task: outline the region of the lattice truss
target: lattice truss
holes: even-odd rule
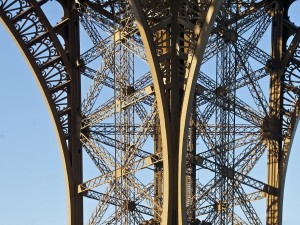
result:
[[[186,153],[186,204],[188,224],[264,224],[265,220],[266,197],[279,195],[279,187],[267,181],[267,158],[276,158],[286,165],[299,111],[300,73],[300,30],[288,20],[287,14],[283,14],[283,53],[281,59],[274,55],[269,48],[272,35],[271,26],[276,10],[275,1],[236,0],[222,2],[208,41],[197,79]],[[162,219],[164,184],[163,178],[164,166],[159,116],[157,109],[156,92],[143,43],[131,6],[126,0],[113,1],[95,0],[77,0],[73,8],[79,17],[82,47],[78,60],[77,65],[81,72],[81,87],[82,91],[80,140],[83,148],[83,182],[78,185],[78,192],[85,197],[84,205],[86,209],[85,223],[90,225],[101,224],[160,224]],[[19,0],[0,0],[1,17],[18,41],[32,65],[53,106],[53,112],[60,122],[58,128],[62,130],[67,146],[71,147],[70,114],[72,106],[69,99],[72,67],[69,60],[65,29],[69,19],[65,17],[55,25],[51,26],[43,12],[49,1]],[[183,89],[190,69],[191,59],[195,51],[200,28],[204,22],[210,1],[183,0],[178,10],[179,32],[176,50],[179,56],[178,76]],[[171,41],[169,34],[171,27],[171,3],[165,0],[155,1],[145,0],[140,3],[151,32],[159,64],[159,71],[167,87],[174,78],[170,77]],[[271,89],[276,74],[280,88],[279,99],[273,99]],[[274,101],[280,102],[274,110]]]

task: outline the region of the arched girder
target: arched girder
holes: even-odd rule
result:
[[[284,121],[282,125],[283,131],[283,141],[282,152],[280,157],[279,172],[278,177],[279,175],[280,190],[278,202],[279,206],[278,213],[279,223],[282,223],[282,218],[284,199],[284,195],[285,181],[288,167],[289,157],[291,152],[296,131],[299,123],[300,115],[300,102],[299,98],[300,90],[296,83],[293,83],[292,79],[293,73],[293,69],[296,69],[300,65],[294,66],[295,61],[299,60],[299,54],[296,53],[300,50],[300,30],[299,28],[294,31],[294,37],[291,42],[282,59],[280,65],[281,70],[280,71],[284,77],[283,87],[284,91],[283,96],[291,94],[294,98],[292,104],[287,103],[287,98],[283,97],[284,112]],[[288,29],[285,26],[284,29]]]
[[[74,66],[70,58],[69,46],[71,42],[65,34],[73,31],[68,30],[74,19],[70,19],[70,4],[65,1],[61,1],[65,9],[65,15],[61,22],[54,27],[52,27],[40,6],[48,2],[44,0],[39,2],[31,0],[26,1],[18,0],[8,1],[0,0],[0,20],[7,29],[22,53],[30,68],[37,82],[45,101],[54,126],[60,149],[63,164],[67,193],[68,219],[68,224],[82,224],[82,199],[77,192],[78,175],[81,171],[77,172],[76,170],[80,169],[77,164],[82,162],[75,162],[72,149],[72,144],[75,138],[71,134],[77,129],[74,125],[74,107],[78,108],[75,103],[72,96],[76,96],[74,89]],[[64,48],[56,34],[60,34],[64,38],[65,44]]]
[[[289,158],[293,143],[295,135],[299,122],[300,116],[299,118],[300,112],[300,103],[299,99],[298,99],[291,108],[292,108],[292,112],[289,116],[289,123],[287,126],[287,130],[286,135],[284,140],[283,151],[284,152],[282,158],[283,158],[282,169],[282,180],[283,188],[282,192],[284,193],[284,187],[287,170],[288,166]],[[286,68],[290,66],[292,60],[295,56],[296,55],[296,51],[300,51],[300,30],[298,27],[298,30],[295,35],[288,49],[287,53],[284,57],[280,65],[284,68]],[[281,204],[283,204],[283,193],[282,195]],[[296,89],[295,89],[294,91],[300,91]],[[299,98],[299,93],[297,93],[297,94]]]

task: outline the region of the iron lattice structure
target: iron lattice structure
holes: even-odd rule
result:
[[[54,3],[48,0],[0,0],[0,18],[26,57],[45,96],[61,147],[68,190],[69,224],[82,225],[84,220],[88,225],[103,224],[159,224],[163,225],[200,224],[282,224],[282,211],[285,176],[291,147],[299,116],[300,70],[300,30],[289,20],[288,9],[294,0],[177,0],[59,0],[55,2],[62,7],[62,17],[54,24],[49,22],[52,18],[44,12]],[[93,199],[96,206],[92,214],[83,216],[83,210],[88,203],[85,199]]]

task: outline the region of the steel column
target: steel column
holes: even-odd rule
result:
[[[71,165],[73,181],[73,185],[70,189],[71,208],[70,223],[72,225],[83,225],[83,196],[78,193],[78,186],[82,181],[83,177],[82,158],[82,145],[80,139],[81,125],[81,82],[80,53],[79,23],[79,17],[76,8],[77,7],[75,1],[71,0],[60,0],[64,10],[64,18],[69,21],[62,34],[65,41],[65,51],[67,52],[70,64],[69,72],[71,80],[68,99],[71,109],[69,115],[69,133],[70,135],[67,141],[68,142]]]

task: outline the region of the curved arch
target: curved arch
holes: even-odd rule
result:
[[[286,156],[286,163],[283,169],[282,184],[283,184],[281,205],[282,215],[283,224],[285,224],[285,221],[288,220],[293,219],[290,221],[295,221],[295,217],[289,218],[290,212],[290,205],[286,204],[292,202],[296,202],[299,198],[300,197],[295,197],[294,192],[289,192],[287,191],[292,189],[290,188],[295,186],[294,191],[297,186],[294,185],[295,180],[294,178],[290,176],[293,174],[297,175],[297,170],[292,171],[291,169],[295,169],[298,167],[297,162],[296,164],[298,158],[292,157],[290,160],[290,155],[295,156],[295,151],[299,147],[295,145],[298,143],[294,138],[297,133],[299,133],[299,125],[300,115],[298,114],[295,124],[295,128],[291,138],[291,143],[290,147]],[[294,143],[294,139],[295,141],[297,143]],[[291,166],[293,167],[295,168],[291,168]],[[294,167],[297,166],[296,168]]]
[[[296,132],[297,131],[300,118],[300,105],[299,96],[294,98],[297,99],[291,107],[291,114],[289,117],[289,121],[285,138],[283,142],[283,149],[282,162],[279,169],[280,181],[281,186],[279,196],[280,196],[279,203],[279,217],[282,222],[282,217],[284,200],[284,196],[286,176],[287,172],[290,154],[293,146],[293,143]],[[287,82],[292,84],[291,77],[290,65],[294,63],[290,60],[295,57],[296,53],[299,49],[300,37],[300,30],[298,29],[293,38],[286,53],[283,58],[281,63],[281,67],[284,68],[283,73],[285,75],[289,78]],[[286,92],[290,92],[287,89]]]
[[[295,105],[295,110],[292,115],[291,118],[289,130],[290,131],[286,137],[286,140],[284,141],[283,154],[283,162],[281,165],[280,172],[281,177],[280,181],[281,185],[280,194],[279,193],[280,198],[279,203],[280,201],[280,208],[279,210],[281,221],[282,219],[284,199],[285,186],[286,178],[288,167],[289,159],[293,145],[295,135],[300,126],[298,126],[300,119],[300,111],[299,113],[300,107],[300,102],[298,101]]]
[[[30,3],[22,1],[4,2],[0,0],[0,20],[13,39],[20,51],[23,55],[31,71],[34,76],[46,103],[55,131],[59,146],[62,159],[68,199],[67,205],[68,207],[68,218],[69,224],[71,224],[72,204],[74,188],[74,184],[72,174],[72,170],[66,137],[66,133],[68,116],[65,111],[70,106],[66,99],[67,89],[71,81],[66,68],[70,68],[69,63],[63,49],[50,24],[43,13],[38,3],[31,1]],[[57,71],[52,70],[56,67]]]

